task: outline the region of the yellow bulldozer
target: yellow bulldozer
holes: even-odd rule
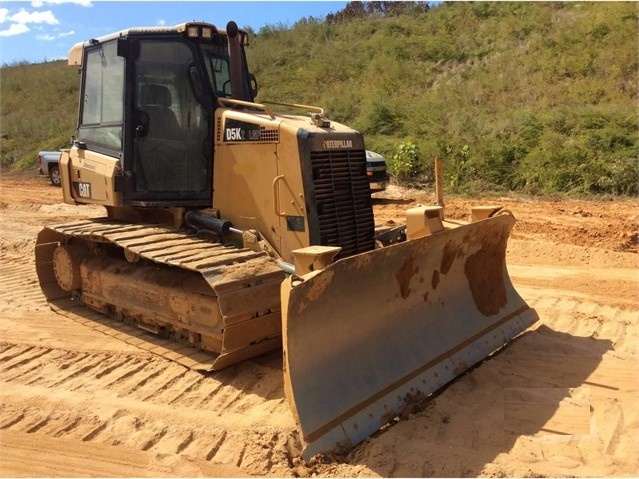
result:
[[[406,225],[384,231],[375,228],[363,135],[327,118],[321,107],[256,101],[257,83],[246,62],[247,32],[230,21],[224,30],[205,22],[190,22],[171,27],[132,28],[72,46],[67,62],[81,71],[77,135],[59,159],[64,202],[69,204],[105,206],[104,217],[46,226],[38,235],[35,251],[39,283],[51,307],[64,314],[69,305],[89,307],[182,345],[166,357],[197,370],[214,371],[279,348],[283,350],[284,389],[302,434],[305,459],[341,444],[355,445],[383,426],[414,398],[430,394],[507,343],[538,319],[536,314],[515,291],[505,266],[506,244],[515,219],[499,207],[475,208],[472,222],[446,220],[441,205],[408,208]]]

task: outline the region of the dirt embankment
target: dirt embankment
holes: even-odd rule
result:
[[[304,464],[299,458],[297,431],[284,396],[278,352],[205,376],[122,341],[122,330],[108,320],[79,310],[75,320],[58,315],[48,308],[37,285],[33,254],[35,238],[42,225],[101,215],[102,209],[61,204],[61,192],[32,173],[3,175],[0,181],[0,260],[2,284],[0,299],[0,476],[265,476],[382,477],[635,476],[639,474],[638,230],[639,202],[627,200],[592,202],[504,198],[487,200],[508,207],[518,219],[507,249],[509,272],[518,291],[539,314],[540,321],[507,348],[469,372],[383,432],[368,439],[345,456]],[[403,222],[403,210],[420,202],[433,203],[432,195],[394,188],[376,196],[374,207],[378,225]],[[449,198],[446,207],[448,217],[467,218],[471,201]]]

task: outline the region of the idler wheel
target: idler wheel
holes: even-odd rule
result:
[[[86,254],[85,248],[75,248],[64,245],[60,245],[54,250],[53,257],[53,269],[55,277],[60,287],[65,291],[69,292],[77,289],[81,289],[82,283],[80,268],[82,261]]]

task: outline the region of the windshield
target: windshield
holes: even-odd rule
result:
[[[228,52],[225,46],[206,44],[202,46],[203,59],[208,76],[209,81],[212,87],[213,92],[219,97],[227,98],[231,97],[230,74]]]
[[[224,39],[223,44],[213,43],[202,43],[201,48],[203,60],[211,87],[216,96],[222,98],[232,98],[231,86],[230,63],[228,49],[226,40]],[[249,91],[247,79],[247,67],[243,54],[241,60],[242,64],[242,93],[241,98],[247,101],[252,101],[253,99]]]

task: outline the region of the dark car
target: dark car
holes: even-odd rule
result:
[[[389,183],[390,179],[387,170],[387,165],[383,156],[378,153],[372,151],[366,150],[366,163],[367,175],[369,179],[370,185],[372,191],[381,191],[385,190]]]

